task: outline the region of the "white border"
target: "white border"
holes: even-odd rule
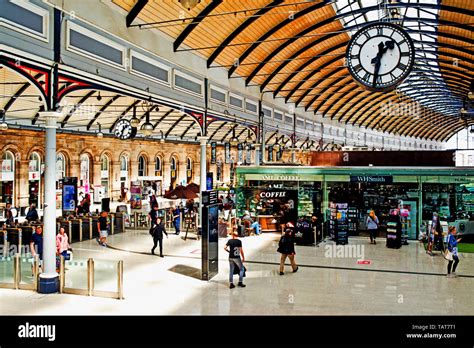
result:
[[[240,110],[244,110],[244,98],[234,93],[230,92],[229,93],[229,107]],[[230,103],[230,99],[231,97],[240,100],[242,102],[242,106],[240,107]]]
[[[129,72],[134,75],[145,78],[152,81],[166,86],[171,87],[171,67],[164,64],[147,56],[135,51],[132,49],[130,49],[129,60]],[[133,57],[141,60],[154,66],[167,71],[167,76],[168,82],[164,81],[157,78],[134,69],[133,68]]]
[[[49,11],[31,3],[24,0],[8,0],[11,3],[27,10],[42,17],[42,26],[43,31],[40,35],[40,33],[15,22],[13,22],[2,17],[0,19],[0,25],[16,31],[23,34],[48,43],[49,41]],[[7,0],[1,0],[6,2]]]
[[[66,48],[67,50],[83,56],[90,59],[118,68],[121,70],[126,71],[126,67],[125,67],[127,48],[115,42],[97,34],[94,32],[88,29],[68,20],[66,24]],[[70,31],[73,30],[90,38],[118,50],[122,52],[122,65],[108,60],[102,57],[81,49],[70,44]]]
[[[204,81],[200,80],[199,79],[187,74],[186,73],[176,69],[173,69],[173,89],[192,95],[197,96],[201,98],[203,97],[204,83]],[[194,82],[200,85],[201,87],[201,94],[192,91],[178,86],[176,86],[176,76],[186,79],[192,82]]]
[[[245,98],[245,111],[251,114],[258,115],[258,103],[252,100]],[[256,110],[255,112],[250,110],[247,108],[247,104],[254,105]]]
[[[287,122],[286,120],[287,116],[289,119],[290,117],[292,121],[291,122],[291,125],[293,125],[294,120],[294,116],[291,114],[284,113],[284,118],[283,123],[285,124],[290,124],[290,123]]]
[[[209,87],[210,91],[209,96],[209,100],[215,103],[216,103],[227,106],[228,104],[229,96],[228,98],[229,91],[225,89],[218,87],[211,83]],[[218,92],[223,93],[225,97],[225,102],[212,98],[212,90],[214,90]]]

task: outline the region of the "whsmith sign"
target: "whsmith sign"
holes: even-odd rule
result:
[[[392,184],[393,182],[393,176],[363,176],[351,175],[350,178],[350,182],[361,183],[373,183]]]

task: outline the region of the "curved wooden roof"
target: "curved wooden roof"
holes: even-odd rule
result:
[[[265,0],[243,1],[203,0],[190,11],[185,10],[178,1],[163,1],[111,0],[129,13],[138,2],[144,7],[138,14],[140,29],[156,28],[173,38],[175,51],[192,50],[207,59],[208,67],[221,66],[228,69],[229,77],[240,76],[250,85],[259,85],[262,92],[269,93],[331,119],[336,119],[340,122],[382,130],[401,135],[444,141],[466,126],[466,121],[460,118],[459,111],[466,99],[474,78],[474,0],[443,0],[438,3],[428,0],[406,0],[387,6],[399,10],[406,28],[418,45],[415,69],[408,81],[397,92],[377,93],[367,91],[355,84],[344,64],[345,49],[352,31],[359,27],[362,19],[364,24],[375,20],[367,14],[379,11],[379,6],[362,6],[363,0],[312,1],[294,0]],[[404,110],[395,114],[386,112],[388,107],[405,106],[409,102],[414,112]]]

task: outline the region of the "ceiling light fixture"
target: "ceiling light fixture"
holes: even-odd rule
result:
[[[200,0],[178,0],[181,5],[189,11],[195,7],[196,5],[200,3]]]
[[[141,130],[144,135],[146,136],[150,136],[153,132],[154,129],[153,124],[150,123],[149,116],[152,109],[150,109],[146,114],[146,122],[141,126]]]
[[[139,125],[140,121],[136,116],[136,106],[134,106],[133,109],[133,116],[131,120],[130,121],[130,122],[132,126],[132,127],[137,128]]]
[[[99,101],[103,100],[102,99],[102,95],[101,97],[100,92],[99,90],[97,97],[95,98]]]
[[[232,130],[232,138],[230,140],[230,145],[233,146],[237,146],[239,143],[239,141],[235,134],[235,130],[237,126],[238,125],[235,125]]]
[[[0,130],[3,131],[7,130],[8,129],[8,125],[5,121],[5,117],[6,115],[5,110],[1,109],[0,110],[0,118],[2,119],[2,123],[0,125]]]
[[[103,138],[104,134],[102,132],[101,128],[101,124],[99,123],[98,122],[99,130],[97,134],[98,139],[99,138]]]

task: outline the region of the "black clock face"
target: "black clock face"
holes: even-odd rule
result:
[[[123,140],[129,139],[134,136],[133,128],[131,125],[130,121],[129,121],[125,119],[120,119],[117,123],[114,129],[114,132],[115,136]]]
[[[346,54],[347,65],[350,73],[357,83],[367,89],[374,91],[389,91],[394,89],[403,82],[410,73],[413,67],[415,55],[415,50],[413,42],[410,36],[405,32],[403,28],[395,24],[386,22],[378,22],[365,26],[353,35],[347,47]]]

